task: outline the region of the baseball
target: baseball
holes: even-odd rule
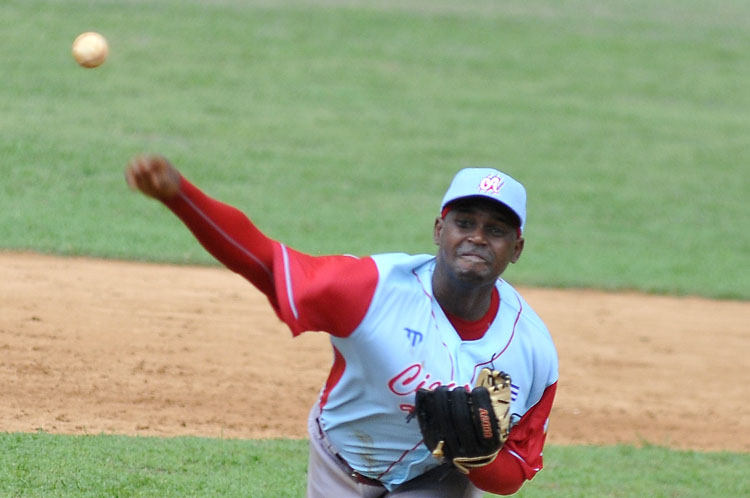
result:
[[[72,46],[72,54],[77,63],[82,66],[88,68],[92,68],[97,67],[103,63],[107,58],[109,50],[107,41],[101,34],[94,32],[85,32],[76,37]]]

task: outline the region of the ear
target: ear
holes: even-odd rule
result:
[[[440,237],[443,227],[444,220],[440,217],[436,217],[434,226],[433,235],[433,239],[435,244],[439,246],[440,244]]]
[[[513,255],[511,259],[511,263],[516,263],[519,259],[523,251],[525,244],[525,239],[522,237],[518,237],[515,244]]]

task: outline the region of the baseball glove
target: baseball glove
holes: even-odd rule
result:
[[[452,388],[441,386],[434,390],[419,389],[416,395],[415,412],[425,444],[436,459],[451,461],[463,474],[468,474],[470,469],[485,466],[493,461],[509,436],[510,422],[511,379],[508,374],[484,368],[480,373],[475,389],[469,392],[463,387]]]

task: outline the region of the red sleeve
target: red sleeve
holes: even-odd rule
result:
[[[278,315],[291,329],[295,335],[305,331],[325,331],[339,337],[345,337],[351,334],[363,319],[368,309],[378,281],[378,273],[376,265],[372,258],[358,258],[351,256],[333,256],[313,257],[300,253],[281,244],[276,249],[274,261],[274,274],[280,310]]]
[[[295,335],[306,330],[324,331],[340,336],[349,335],[363,319],[375,290],[378,277],[376,265],[370,258],[361,259],[348,256],[313,257],[293,250],[267,237],[240,210],[209,197],[183,177],[179,194],[165,203],[186,225],[205,249],[229,269],[243,276],[265,294],[279,317],[289,325]]]
[[[235,208],[220,202],[207,196],[183,177],[179,194],[165,202],[166,206],[176,214],[191,231],[204,248],[226,267],[246,278],[267,296],[275,307],[276,302],[272,271],[273,259],[273,247],[278,243],[267,237],[241,212]]]
[[[511,430],[508,440],[495,460],[487,466],[472,470],[469,476],[474,485],[483,490],[491,493],[504,495],[513,494],[521,487],[525,480],[531,479],[543,466],[542,452],[547,432],[547,425],[556,390],[557,382],[546,388],[539,402],[527,412]]]

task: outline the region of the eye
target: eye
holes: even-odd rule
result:
[[[494,237],[503,237],[508,233],[506,229],[502,227],[496,226],[493,226],[488,228],[487,230],[489,234],[490,235]]]
[[[457,217],[455,220],[455,224],[460,228],[469,228],[473,226],[473,222],[467,218],[463,218]]]

